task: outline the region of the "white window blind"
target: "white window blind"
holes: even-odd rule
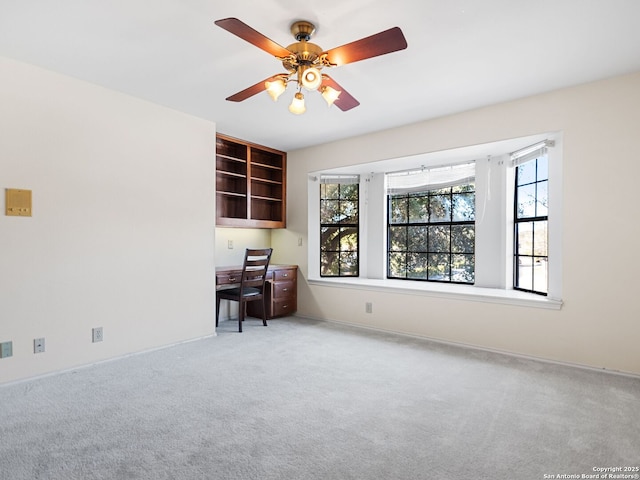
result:
[[[320,175],[320,184],[355,184],[359,183],[360,179],[359,175],[349,175],[345,174],[341,175],[335,174],[336,175],[330,174]]]
[[[444,188],[470,183],[475,181],[475,162],[461,164],[397,172],[387,174],[387,194],[404,194]]]
[[[511,157],[512,166],[516,167],[534,159],[541,157],[547,153],[547,147],[554,147],[554,142],[549,140],[545,140],[521,149],[515,152],[511,153],[510,157]]]

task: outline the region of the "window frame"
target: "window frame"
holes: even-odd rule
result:
[[[332,159],[331,165],[320,170],[308,170],[307,249],[307,281],[309,285],[333,288],[350,288],[384,292],[483,302],[548,309],[562,308],[563,182],[563,131],[548,131],[526,136],[495,140],[488,139],[484,142],[443,150],[431,149],[426,152],[401,157],[373,158],[369,162],[357,163],[350,157]],[[386,172],[459,163],[476,159],[476,281],[474,285],[465,285],[434,282],[409,282],[386,278],[386,186],[384,178]],[[549,169],[549,201],[553,208],[549,213],[549,288],[547,297],[513,289],[513,165],[510,158],[512,152],[545,139],[555,142],[555,146],[548,149]],[[319,274],[319,176],[326,174],[360,174],[360,240],[359,245],[360,277],[321,278]]]
[[[411,192],[399,194],[387,193],[387,217],[386,221],[387,233],[387,242],[386,257],[387,265],[386,278],[413,281],[438,282],[448,284],[463,284],[472,285],[475,281],[475,180],[460,185],[450,186],[443,188],[427,188],[419,192]],[[453,237],[452,233],[453,227],[473,226],[473,251],[453,252]],[[454,281],[452,267],[454,255],[472,256],[473,273],[473,281]],[[455,204],[455,199],[463,195],[473,194],[474,211],[472,220],[454,220]],[[447,264],[449,268],[446,274],[449,279],[438,279],[430,277],[429,270],[432,266],[430,260],[434,254],[448,257]],[[431,230],[440,227],[449,227],[448,247],[446,251],[436,251],[432,249]],[[409,257],[413,255],[427,255],[427,278],[410,276],[411,272],[409,268]],[[448,197],[450,206],[447,220],[433,220],[432,215],[432,201],[433,197]],[[412,198],[426,198],[427,216],[427,221],[412,221],[410,213],[410,203]],[[426,228],[427,234],[427,249],[422,251],[410,248],[411,239],[409,233],[410,228]],[[406,222],[392,222],[392,216],[391,205],[394,199],[406,198]],[[406,248],[402,250],[392,250],[392,229],[403,227],[407,230],[405,237]],[[404,253],[405,257],[404,276],[394,276],[392,270],[392,257]],[[464,188],[460,191],[453,191],[461,187]],[[468,186],[472,186],[472,190],[465,189]]]
[[[539,185],[546,183],[548,201],[549,177],[548,159],[546,148],[540,154],[514,166],[513,220],[514,226],[513,241],[513,289],[522,291],[547,296],[549,287],[549,254],[548,247],[549,225],[549,205],[546,206],[546,215],[538,215],[539,195]],[[528,186],[534,186],[533,204],[535,213],[531,216],[519,215],[518,211],[521,204],[519,193],[520,189]],[[531,254],[521,253],[520,232],[521,225],[531,224],[532,236]],[[531,288],[525,288],[520,281],[520,260],[528,257],[531,261]],[[536,288],[535,271],[535,264],[542,260],[546,263],[546,283],[544,292]],[[535,255],[536,235],[536,228],[542,221],[545,225],[545,245],[546,255]],[[534,169],[533,181],[519,183],[519,169],[524,167],[531,162],[535,162]],[[539,175],[540,170],[539,166],[541,157],[547,162],[546,175],[542,179]]]
[[[320,263],[320,276],[323,278],[347,278],[358,277],[360,273],[360,254],[359,250],[360,242],[360,188],[359,177],[357,183],[349,182],[342,183],[338,177],[335,182],[321,181],[320,186],[320,253],[319,257]],[[322,217],[323,201],[337,202],[338,206],[337,211],[341,211],[341,202],[353,202],[353,199],[347,199],[342,197],[342,187],[348,185],[356,185],[356,195],[357,213],[355,217],[356,222],[342,222],[341,220],[336,223],[322,222]],[[342,250],[342,229],[355,229],[356,246],[355,253],[355,273],[351,274],[342,274],[342,268],[343,264],[342,257],[342,253],[353,253],[353,250]],[[325,228],[338,228],[338,250],[323,250],[322,234]],[[333,253],[338,255],[338,275],[323,274],[323,253]],[[322,194],[323,185],[326,190],[326,185],[338,185],[338,198],[324,198]]]

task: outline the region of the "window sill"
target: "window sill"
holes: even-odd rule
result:
[[[468,285],[450,284],[444,284],[432,282],[419,282],[385,279],[351,278],[341,277],[343,278],[310,278],[308,282],[311,285],[379,291],[412,295],[429,296],[450,299],[521,306],[557,310],[561,309],[563,303],[561,299],[557,299],[515,290],[506,290],[495,288],[485,288]]]

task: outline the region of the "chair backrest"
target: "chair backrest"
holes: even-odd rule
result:
[[[252,287],[262,289],[265,283],[267,271],[273,249],[269,248],[267,249],[246,249],[243,266],[243,270],[241,282],[241,288]]]

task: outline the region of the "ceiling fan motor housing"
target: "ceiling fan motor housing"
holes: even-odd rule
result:
[[[290,71],[295,71],[299,65],[305,66],[312,65],[320,56],[323,52],[321,47],[312,43],[304,41],[300,41],[292,44],[285,48],[295,55],[295,61],[291,58],[287,58],[283,60],[283,66]]]
[[[295,21],[291,26],[291,32],[296,40],[299,42],[304,41],[309,41],[315,32],[316,27],[311,23],[307,21]]]

